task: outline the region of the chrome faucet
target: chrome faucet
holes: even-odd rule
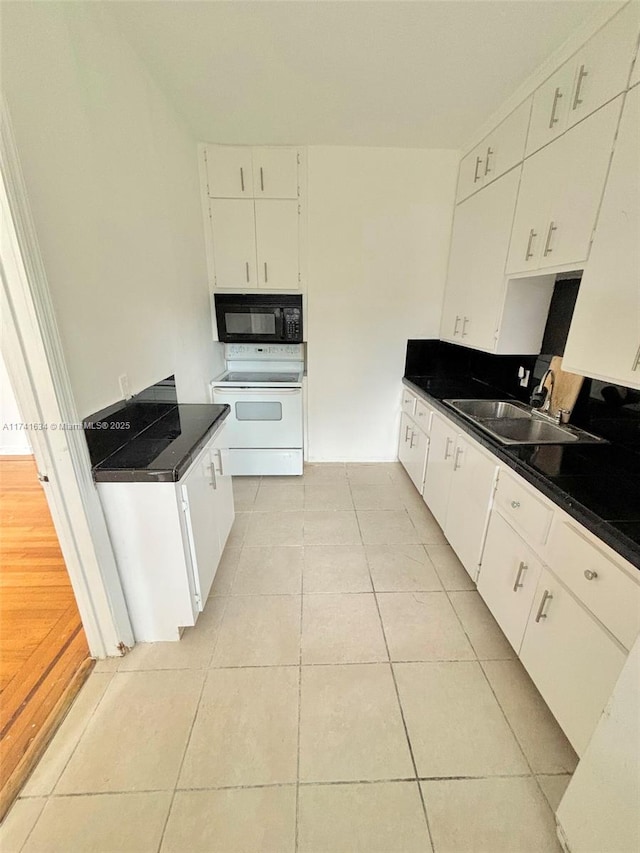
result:
[[[531,398],[531,406],[544,412],[548,412],[550,406],[552,393],[554,385],[554,375],[553,370],[548,369],[544,374],[540,382],[533,392]],[[548,393],[545,388],[544,383],[549,376],[552,379]]]

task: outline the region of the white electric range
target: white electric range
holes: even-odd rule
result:
[[[226,371],[211,383],[212,400],[216,403],[226,403],[232,408],[227,423],[227,438],[229,449],[225,462],[226,472],[236,476],[249,475],[299,475],[303,473],[303,399],[302,382],[304,370],[304,346],[300,344],[225,344]]]

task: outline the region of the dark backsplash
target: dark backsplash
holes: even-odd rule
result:
[[[437,340],[408,340],[405,364],[405,376],[443,378],[456,377],[471,378],[500,390],[509,396],[528,402],[532,391],[539,382],[549,365],[552,353],[538,356],[513,356],[493,355]],[[640,392],[629,388],[586,378],[571,417],[571,422],[608,440],[640,456]],[[521,387],[517,370],[521,367],[531,371],[528,387]]]

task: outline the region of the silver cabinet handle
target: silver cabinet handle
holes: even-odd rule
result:
[[[454,440],[449,437],[446,440],[446,445],[445,449],[444,458],[446,460],[450,458],[449,448],[453,443]]]
[[[264,192],[264,184],[263,167],[260,167],[260,179],[261,191]]]
[[[408,438],[408,434],[410,427],[408,424],[405,429],[405,443],[409,440]]]
[[[486,177],[491,170],[489,167],[490,160],[490,156],[494,154],[494,150],[490,147],[488,147],[485,160],[485,165],[484,174]]]
[[[467,335],[466,328],[467,325],[469,321],[469,318],[465,316],[463,319],[463,324],[462,328],[461,337],[465,337]]]
[[[635,358],[633,365],[632,370],[635,371],[640,367],[640,346],[639,348]]]
[[[598,573],[595,571],[588,569],[584,571],[584,577],[588,580],[590,581],[595,579],[598,577]]]
[[[552,600],[553,596],[548,590],[545,590],[541,601],[535,618],[535,622],[538,623],[544,618],[547,618],[547,614],[543,612],[547,601]]]
[[[482,159],[478,156],[477,155],[474,173],[474,184],[480,179],[479,170],[480,164],[482,163]]]
[[[209,484],[212,488],[216,489],[216,477],[215,466],[213,462],[206,468],[210,471],[211,477],[210,481],[209,479]]]
[[[520,507],[520,502],[515,500],[512,500],[511,503],[511,507],[514,509],[516,509]]]
[[[556,113],[557,107],[559,101],[563,96],[558,86],[555,91],[552,108],[549,125],[549,129],[553,128],[554,124],[558,123],[559,119],[556,117]]]
[[[250,281],[249,268],[249,264],[248,260],[245,264],[246,272],[246,281],[248,282]]]
[[[217,466],[214,458],[214,470],[216,474],[220,476],[224,476],[223,464],[222,455],[222,449],[215,449],[215,457],[217,460]]]
[[[268,273],[267,262],[264,262],[264,279],[265,283],[268,282]]]
[[[533,241],[536,236],[537,238],[537,232],[532,228],[529,233],[529,237],[526,251],[525,256],[525,261],[527,261],[533,257],[532,246]]]
[[[244,192],[245,190],[243,167],[240,167],[240,175],[241,191]]]
[[[553,233],[557,230],[557,227],[552,220],[549,227],[545,244],[544,253],[543,253],[545,257],[549,255],[553,250],[551,246],[551,241]]]
[[[454,471],[458,470],[461,466],[459,464],[459,460],[460,456],[464,452],[462,448],[457,448],[455,454],[454,467]]]
[[[456,336],[458,333],[458,327],[460,320],[461,319],[459,315],[456,315],[454,326],[453,336]]]
[[[583,103],[583,99],[580,98],[581,90],[584,79],[589,74],[585,69],[585,67],[583,63],[579,70],[575,93],[572,106],[572,110],[576,110],[577,106]]]
[[[412,431],[410,443],[410,449],[414,447],[414,439],[416,434]]]
[[[523,587],[521,580],[523,573],[528,569],[528,565],[523,561],[521,561],[518,570],[513,588],[513,592],[517,592],[519,588]]]

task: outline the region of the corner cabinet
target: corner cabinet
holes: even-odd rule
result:
[[[110,535],[136,642],[178,641],[181,628],[194,625],[207,600],[224,547],[234,520],[234,508],[231,478],[224,470],[225,428],[224,423],[214,434],[181,479],[176,482],[99,482],[97,487]]]
[[[201,192],[208,263],[211,287],[221,289],[241,289],[300,290],[302,277],[300,259],[302,208],[302,150],[295,148],[283,148],[201,145],[200,151]]]
[[[640,389],[640,154],[640,85],[627,92],[607,184],[589,261],[583,275],[567,341],[563,363],[564,369],[599,379]]]
[[[440,337],[444,340],[490,352],[522,354],[539,352],[553,288],[553,277],[544,276],[524,281],[509,281],[505,276],[505,265],[509,248],[521,170],[519,166],[456,206]]]

